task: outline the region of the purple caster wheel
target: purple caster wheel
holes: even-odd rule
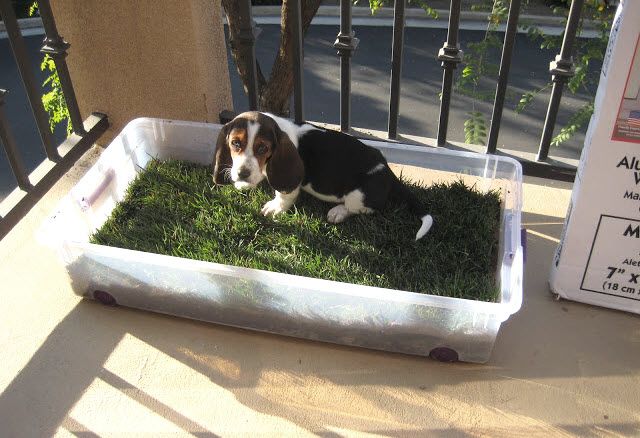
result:
[[[93,295],[94,299],[100,302],[105,305],[112,306],[116,306],[117,302],[115,298],[110,294],[106,292],[98,290],[94,290]]]
[[[458,353],[454,350],[450,348],[446,347],[436,347],[429,352],[429,357],[435,360],[442,362],[456,362],[459,360]]]

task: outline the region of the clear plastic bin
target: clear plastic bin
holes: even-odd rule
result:
[[[500,324],[520,309],[522,297],[523,259],[520,233],[521,219],[522,174],[519,163],[509,158],[374,141],[366,142],[382,150],[389,162],[464,175],[482,189],[501,188],[503,195],[499,258],[496,275],[500,285],[500,302],[491,303],[408,292],[322,280],[103,246],[89,243],[89,235],[104,223],[136,174],[152,159],[179,159],[208,165],[212,163],[219,125],[144,118],[131,121],[103,153],[95,164],[62,201],[41,229],[40,238],[58,249],[75,293],[104,302],[233,326],[308,339],[396,352],[430,356],[441,360],[488,361]]]

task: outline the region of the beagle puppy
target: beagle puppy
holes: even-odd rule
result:
[[[231,184],[240,190],[256,187],[265,177],[275,191],[275,197],[262,208],[262,215],[277,215],[289,209],[294,203],[301,189],[320,199],[338,204],[328,211],[327,220],[332,223],[340,223],[353,214],[371,213],[382,208],[392,198],[405,203],[413,214],[417,215],[422,223],[415,237],[416,241],[427,233],[434,221],[418,200],[397,178],[380,151],[363,143],[351,135],[306,124],[298,125],[288,120],[268,113],[254,112],[244,112],[222,127],[218,137],[213,168],[213,175],[215,184]]]

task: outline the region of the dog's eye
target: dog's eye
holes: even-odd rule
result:
[[[241,149],[241,145],[239,140],[233,140],[231,143],[232,147],[237,151],[239,151]]]
[[[256,153],[258,154],[262,154],[266,153],[267,149],[267,147],[265,144],[261,144],[257,146]]]

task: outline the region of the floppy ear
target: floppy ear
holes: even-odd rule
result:
[[[214,172],[213,176],[215,184],[222,185],[231,183],[230,179],[228,176],[228,171],[233,165],[227,140],[228,130],[228,124],[223,126],[219,133],[216,146],[215,159],[213,164]]]
[[[296,189],[302,182],[304,175],[304,166],[297,149],[291,141],[288,135],[280,130],[277,142],[274,146],[272,155],[266,166],[266,173],[268,181],[274,190],[284,193],[288,193]]]

